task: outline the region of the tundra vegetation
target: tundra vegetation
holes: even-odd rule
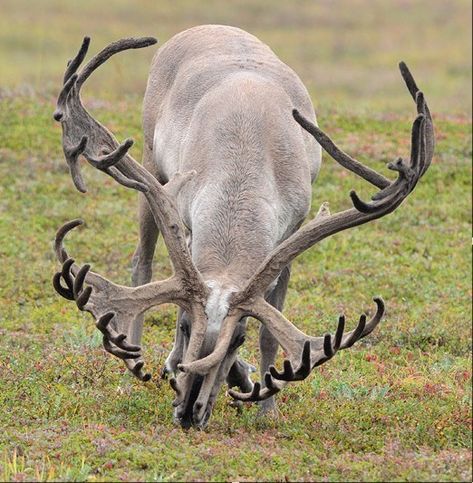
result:
[[[97,2],[82,2],[80,7],[53,1],[33,3],[3,1],[0,35],[1,106],[0,111],[0,255],[2,260],[0,290],[0,479],[7,480],[239,480],[249,479],[408,480],[471,480],[471,264],[469,243],[471,220],[470,2],[369,2],[300,2],[298,10],[283,2],[206,4],[205,11],[195,2],[160,2],[159,10],[145,3],[114,2],[105,24]],[[346,151],[383,173],[385,164],[408,152],[412,119],[415,111],[395,68],[398,59],[406,60],[426,94],[434,116],[437,139],[436,155],[429,171],[405,205],[386,219],[336,235],[311,249],[294,262],[285,313],[302,330],[315,336],[336,328],[336,314],[343,310],[353,321],[378,293],[387,302],[387,315],[376,331],[349,351],[343,351],[301,383],[289,386],[279,397],[280,419],[260,418],[254,405],[238,411],[223,394],[219,396],[208,432],[175,428],[168,408],[174,395],[166,382],[141,383],[127,374],[121,363],[102,352],[101,337],[88,314],[82,314],[54,294],[50,280],[56,268],[51,243],[56,227],[76,212],[87,220],[89,229],[78,231],[68,245],[78,259],[92,262],[96,270],[119,283],[130,284],[130,261],[137,239],[136,195],[93,169],[83,172],[90,192],[84,197],[74,190],[61,152],[60,131],[52,116],[64,59],[70,56],[85,33],[99,46],[126,35],[155,35],[162,41],[190,26],[209,22],[235,24],[257,35],[302,77],[312,96],[320,124]],[[134,137],[133,157],[140,159],[142,143],[140,109],[151,53],[145,51],[115,59],[91,80],[84,95],[88,106],[120,139]],[[350,188],[368,196],[366,184],[325,157],[314,192],[309,220],[324,200],[330,201],[333,212],[348,207]],[[171,305],[147,314],[143,344],[148,368],[157,373],[171,347],[176,313]],[[242,355],[250,362],[257,362],[257,323],[251,323]],[[161,279],[171,274],[164,249],[160,243],[153,272]]]

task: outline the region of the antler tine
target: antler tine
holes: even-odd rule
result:
[[[59,262],[63,263],[70,258],[67,253],[63,244],[64,239],[68,232],[69,232],[78,226],[83,225],[84,221],[81,219],[74,219],[62,225],[59,229],[56,234],[54,247],[57,258]]]
[[[138,361],[130,359],[125,359],[124,362],[127,367],[133,374],[136,377],[140,380],[144,382],[146,382],[150,380],[152,376],[149,372],[144,372],[143,369],[144,365],[144,361],[140,360]]]
[[[265,386],[263,389],[260,382],[255,382],[251,391],[247,393],[236,391],[232,389],[228,389],[228,393],[233,399],[245,402],[259,402],[265,400],[279,392],[286,384],[285,382],[281,381],[275,381],[269,372],[266,372],[264,377],[265,381]]]
[[[110,322],[115,316],[115,312],[108,312],[99,318],[96,323],[96,326],[99,330],[108,340],[112,342],[118,347],[123,350],[133,352],[137,352],[141,350],[141,346],[133,344],[129,344],[126,340],[127,336],[124,334],[119,334],[114,330],[110,326]]]
[[[64,109],[67,100],[70,93],[74,87],[78,76],[75,72],[70,77],[64,84],[58,96],[57,105],[57,109],[53,112],[53,117],[58,123],[62,119],[64,114],[61,109]]]
[[[432,116],[429,108],[422,92],[418,87],[413,76],[405,62],[401,61],[399,64],[399,68],[404,81],[414,101],[416,102],[418,114],[425,114],[426,118],[425,135],[426,166],[420,175],[422,176],[430,164],[432,159],[435,146],[435,139]]]
[[[310,133],[330,156],[341,165],[379,188],[386,188],[390,183],[390,181],[382,175],[353,158],[342,150],[331,140],[329,136],[322,131],[319,127],[309,121],[299,113],[298,109],[293,109],[293,117],[301,126],[304,129]]]
[[[400,61],[398,65],[402,76],[404,81],[414,101],[416,101],[416,96],[420,89],[418,87],[408,67],[404,61]]]
[[[133,139],[129,138],[122,143],[113,151],[103,155],[96,159],[91,157],[87,160],[91,165],[100,170],[104,171],[109,168],[115,166],[125,155],[134,143]]]
[[[275,379],[287,381],[293,381],[302,380],[306,378],[310,373],[312,368],[311,365],[311,342],[308,338],[304,343],[300,364],[297,370],[294,371],[292,363],[290,360],[286,359],[283,362],[283,371],[279,372],[273,364],[269,368],[270,373]]]
[[[76,71],[83,61],[87,53],[90,43],[90,37],[86,36],[83,40],[82,44],[78,52],[74,58],[68,61],[66,70],[64,76],[63,83],[65,84]]]
[[[244,317],[245,313],[241,311],[237,311],[237,312],[229,316],[224,319],[216,345],[213,352],[207,356],[201,359],[193,360],[189,362],[178,364],[178,369],[184,372],[205,375],[220,361],[221,361],[227,352],[231,341],[232,336],[240,320]]]
[[[143,37],[141,38],[129,38],[121,39],[110,44],[93,57],[84,67],[80,73],[77,82],[77,87],[79,90],[82,85],[93,72],[101,65],[106,62],[109,58],[115,54],[125,50],[142,48],[157,44],[157,39],[152,37]]]

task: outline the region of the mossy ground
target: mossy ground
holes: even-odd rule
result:
[[[285,480],[471,481],[471,112],[468,2],[369,2],[365,1],[324,3],[298,2],[297,8],[278,2],[230,2],[226,9],[213,2],[198,8],[196,2],[110,3],[106,23],[96,2],[64,6],[63,2],[11,3],[7,0],[0,30],[2,90],[0,112],[0,480]],[[254,405],[237,412],[222,392],[207,431],[183,431],[173,426],[171,410],[172,391],[166,382],[140,383],[126,374],[120,362],[104,353],[91,319],[54,293],[50,280],[57,267],[50,244],[57,228],[63,221],[82,216],[88,225],[72,235],[68,245],[78,260],[92,262],[94,269],[119,283],[130,283],[130,260],[137,238],[136,195],[91,168],[85,170],[89,193],[81,196],[73,187],[61,152],[60,129],[51,118],[63,63],[86,33],[93,35],[94,49],[120,36],[156,34],[164,39],[186,27],[206,22],[234,24],[248,29],[270,44],[306,81],[316,104],[320,123],[348,152],[385,173],[384,164],[408,152],[414,108],[395,70],[396,60],[405,57],[425,91],[434,114],[438,144],[433,165],[414,193],[395,214],[374,223],[336,235],[308,251],[295,262],[285,312],[302,329],[315,335],[335,329],[338,312],[344,310],[353,326],[362,310],[373,310],[372,296],[381,295],[387,303],[387,316],[374,334],[352,349],[341,353],[303,382],[291,385],[278,397],[280,413],[278,420],[260,418]],[[121,138],[135,137],[134,157],[140,158],[140,102],[150,54],[130,52],[103,68],[85,94],[92,111]],[[313,192],[312,216],[325,199],[335,211],[349,206],[348,191],[354,187],[367,197],[371,190],[327,158]],[[156,376],[172,344],[175,309],[169,306],[148,314],[144,342],[147,364]],[[257,362],[257,331],[255,322],[241,354],[251,362]],[[155,262],[155,276],[164,278],[170,271],[162,244]]]

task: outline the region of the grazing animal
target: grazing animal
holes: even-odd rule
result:
[[[418,109],[413,125],[410,160],[399,160],[387,166],[399,175],[393,182],[344,153],[315,123],[315,113],[307,91],[299,77],[257,38],[235,27],[210,25],[192,28],[173,37],[154,55],[143,105],[144,151],[142,166],[128,152],[133,142],[129,139],[119,144],[111,133],[85,110],[80,99],[80,88],[93,71],[117,52],[154,45],[154,38],[123,39],[109,45],[77,72],[88,51],[89,41],[86,37],[76,57],[68,63],[54,118],[62,124],[64,153],[76,188],[83,192],[87,191],[80,171],[79,156],[126,187],[140,191],[140,238],[133,259],[133,287],[120,286],[91,271],[89,265],[77,266],[63,246],[64,235],[82,221],[67,222],[57,232],[55,250],[62,269],[53,278],[57,292],[94,316],[106,350],[121,359],[135,376],[146,382],[151,376],[143,371],[141,340],[144,313],[150,308],[168,302],[179,306],[174,346],[165,363],[163,376],[172,375],[169,382],[177,395],[173,403],[175,420],[185,427],[206,425],[222,383],[240,388],[229,393],[239,401],[261,401],[262,411],[274,410],[274,395],[289,382],[305,379],[313,369],[331,358],[338,350],[348,348],[375,328],[383,316],[384,302],[376,297],[377,310],[369,322],[363,314],[354,330],[345,334],[345,316],[340,316],[336,334],[319,337],[307,336],[281,314],[290,276],[290,264],[298,255],[331,234],[380,218],[394,211],[414,188],[431,163],[434,146],[432,119],[423,96],[404,62],[400,64],[401,73]],[[316,179],[321,163],[321,147],[345,167],[380,189],[367,203],[351,191],[352,208],[332,215],[325,202],[314,219],[302,226],[310,206],[312,182]],[[249,316],[260,321],[261,383],[249,380],[250,366],[238,356]],[[151,282],[153,257],[159,231],[164,239],[175,272],[168,280]],[[273,366],[279,345],[288,355],[280,371]]]

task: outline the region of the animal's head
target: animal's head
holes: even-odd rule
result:
[[[245,367],[239,392],[230,391],[231,397],[243,401],[260,401],[272,396],[290,382],[305,379],[314,368],[330,359],[338,350],[350,347],[376,327],[385,311],[382,299],[376,298],[377,309],[370,321],[363,314],[355,329],[345,334],[345,318],[340,316],[336,334],[313,338],[299,330],[265,298],[284,269],[300,254],[315,244],[337,232],[377,219],[394,211],[411,192],[430,164],[434,145],[432,120],[423,96],[406,66],[401,63],[401,73],[417,106],[417,116],[412,128],[412,143],[409,161],[400,160],[388,166],[398,173],[398,178],[392,182],[342,152],[319,128],[295,111],[294,118],[301,127],[315,137],[324,149],[338,162],[380,189],[369,202],[362,201],[354,191],[350,192],[353,208],[331,215],[325,205],[315,218],[294,233],[271,252],[262,263],[252,268],[252,275],[239,287],[206,281],[194,264],[186,242],[184,227],[172,195],[193,173],[180,175],[165,186],[129,155],[130,141],[119,144],[110,132],[91,116],[82,105],[79,94],[81,86],[94,70],[116,52],[153,44],[154,39],[126,39],[110,45],[95,57],[77,74],[77,69],[87,53],[88,42],[87,38],[77,56],[68,65],[54,117],[63,127],[63,148],[77,187],[83,191],[85,187],[80,179],[78,159],[81,154],[92,166],[106,173],[122,185],[142,192],[164,239],[175,272],[169,279],[132,288],[118,285],[91,271],[88,265],[78,267],[63,248],[63,238],[79,221],[67,223],[58,232],[56,238],[56,253],[63,269],[54,276],[54,286],[61,295],[76,302],[79,308],[93,314],[104,337],[104,349],[125,361],[129,369],[142,380],[149,380],[150,376],[144,373],[141,347],[134,340],[128,341],[134,323],[151,307],[171,302],[180,307],[182,314],[175,339],[182,338],[181,350],[169,369],[176,372],[170,383],[175,392],[174,408],[176,419],[184,426],[195,425],[201,427],[208,421],[219,389],[225,380],[235,378],[231,371],[240,364],[237,358],[238,349],[244,341],[246,317],[251,317],[260,322],[284,350],[286,357],[281,371],[271,366],[263,376],[262,383],[250,383]]]
[[[243,317],[236,326],[229,344],[227,350],[210,375],[204,374],[189,374],[186,382],[187,390],[180,390],[176,378],[180,371],[182,363],[191,341],[193,327],[197,325],[193,319],[192,315],[185,311],[181,310],[178,317],[175,340],[173,349],[166,361],[163,375],[172,374],[171,384],[182,398],[176,397],[174,413],[175,421],[185,428],[192,425],[202,427],[206,425],[211,414],[216,398],[223,383],[230,379],[230,385],[236,385],[250,391],[252,386],[248,373],[251,367],[242,360],[237,360],[239,347],[244,343],[245,337],[246,321]],[[205,307],[206,327],[198,355],[199,359],[209,356],[214,350],[217,344],[222,324],[228,314],[229,306],[229,300],[236,291],[235,287],[211,280],[205,283],[209,290]]]

